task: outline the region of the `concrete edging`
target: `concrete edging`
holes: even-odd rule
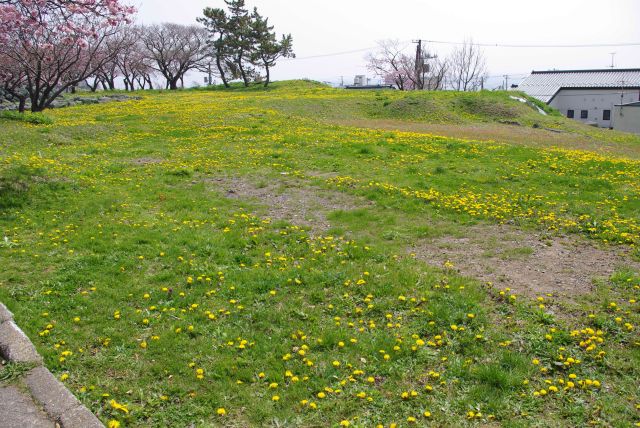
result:
[[[43,364],[43,359],[38,353],[34,345],[13,320],[13,314],[0,302],[0,356],[8,361],[13,362],[34,364],[38,366],[28,372],[24,378],[24,382],[35,402],[39,404],[50,418],[63,428],[105,428],[97,417],[84,406]]]

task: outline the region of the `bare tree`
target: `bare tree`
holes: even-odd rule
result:
[[[99,67],[85,81],[92,91],[95,91],[100,84],[104,90],[116,90],[116,78],[121,75],[118,65],[118,58],[122,53],[130,48],[131,42],[128,33],[132,27],[126,26],[119,32],[108,36],[104,41],[100,49],[95,55],[99,58],[104,58]]]
[[[478,45],[474,44],[472,39],[468,39],[460,46],[455,48],[450,57],[450,64],[449,81],[453,89],[460,91],[476,90],[480,87],[487,73],[486,67],[486,63],[483,52]]]
[[[386,82],[394,85],[401,90],[411,89],[413,69],[414,60],[403,52],[403,47],[400,41],[396,40],[383,40],[378,43],[378,50],[374,53],[369,53],[366,57],[367,63],[367,68]]]
[[[115,90],[116,88],[115,83],[116,79],[119,75],[119,71],[116,56],[112,56],[109,60],[105,61],[103,64],[96,72],[99,78],[101,84],[104,90]],[[112,46],[107,46],[106,49],[111,52],[114,47]]]
[[[370,53],[366,58],[368,62],[367,68],[386,81],[401,90],[439,90],[444,89],[446,77],[450,64],[449,60],[442,60],[423,49],[420,54],[420,64],[416,66],[416,56],[403,53],[405,47],[398,40],[385,40],[378,43],[379,47],[375,53]]]
[[[151,79],[153,61],[148,56],[144,45],[141,40],[144,34],[144,29],[141,27],[133,27],[127,33],[127,42],[126,40],[127,49],[122,50],[116,59],[117,67],[122,75],[126,90],[135,90],[136,83],[142,90],[148,85],[152,88]]]
[[[435,58],[435,61],[431,64],[429,64],[428,70],[424,80],[425,89],[430,90],[444,90],[446,82],[446,77],[449,70],[450,64],[449,60],[445,59]]]
[[[205,29],[197,26],[187,26],[170,23],[146,27],[142,40],[146,53],[147,58],[152,60],[152,67],[165,77],[168,88],[174,90],[178,88],[178,82],[183,83],[184,75],[190,70],[196,68],[207,55],[206,43],[207,33]]]

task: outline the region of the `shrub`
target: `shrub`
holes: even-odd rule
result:
[[[33,124],[37,125],[46,124],[50,124],[54,122],[51,118],[40,113],[32,113],[28,112],[24,113],[20,113],[16,111],[2,111],[0,114],[0,119],[4,119],[8,120],[19,121]]]

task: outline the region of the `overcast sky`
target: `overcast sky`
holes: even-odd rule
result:
[[[410,42],[415,39],[456,42],[472,37],[475,42],[491,44],[574,44],[640,43],[640,0],[537,0],[524,2],[509,0],[367,0],[247,0],[247,6],[257,6],[261,14],[268,17],[278,33],[292,33],[297,60],[279,62],[273,73],[274,79],[311,78],[316,80],[338,82],[343,75],[346,83],[351,83],[355,74],[372,74],[366,71],[365,51],[307,59],[307,57],[371,48],[381,39],[396,39],[406,42],[408,52],[415,48]],[[611,65],[611,52],[615,52],[615,67],[640,67],[640,46],[623,47],[567,48],[512,48],[484,47],[490,75],[512,74],[515,81],[530,70],[604,68]],[[138,20],[146,24],[165,22],[194,23],[204,7],[223,7],[223,0],[133,0],[139,9]],[[446,44],[428,44],[429,50],[445,57],[453,46]],[[503,78],[495,77],[490,84],[497,86]],[[191,80],[201,80],[201,76],[192,76]]]

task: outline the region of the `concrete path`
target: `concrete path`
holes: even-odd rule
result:
[[[16,386],[9,386],[7,387],[0,387],[0,427],[5,428],[30,427],[33,428],[55,428],[55,422],[46,415],[33,400],[31,396],[21,390]]]
[[[13,314],[0,302],[0,356],[3,364],[17,364],[31,369],[25,371],[17,377],[5,382],[0,382],[0,428],[38,428],[42,427],[81,428],[103,428],[104,426],[77,398],[42,365],[42,358],[28,338],[13,321]]]

